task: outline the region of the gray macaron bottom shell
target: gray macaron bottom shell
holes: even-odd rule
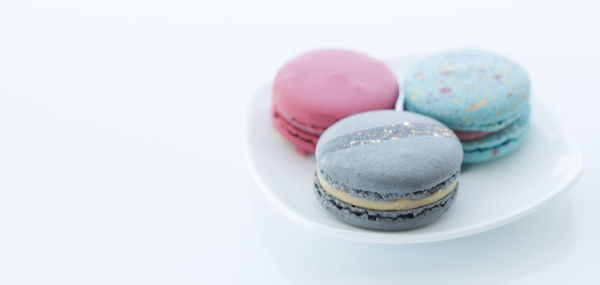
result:
[[[394,211],[372,210],[356,207],[340,200],[332,196],[325,192],[318,181],[315,176],[314,188],[317,198],[323,207],[330,213],[348,223],[363,228],[388,231],[413,229],[419,227],[429,224],[437,220],[447,211],[454,201],[457,194],[458,184],[452,193],[437,202],[414,209]]]

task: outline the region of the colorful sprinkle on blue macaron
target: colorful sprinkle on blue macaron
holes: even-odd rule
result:
[[[529,128],[530,99],[530,82],[526,71],[515,62],[507,58],[490,52],[477,50],[459,50],[434,55],[426,58],[415,65],[407,75],[404,82],[405,106],[407,110],[423,114],[437,119],[456,132],[462,143],[464,152],[464,162],[482,162],[498,158],[511,152],[519,146],[525,137]]]

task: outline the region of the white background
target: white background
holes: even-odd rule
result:
[[[360,1],[298,1],[250,1],[205,3],[201,1],[5,1],[0,1],[0,284],[213,284],[217,283],[268,284],[413,284],[419,283],[504,284],[600,284],[600,231],[598,225],[600,130],[597,125],[600,82],[599,6],[593,1]],[[531,216],[499,229],[458,240],[410,246],[371,245],[334,239],[303,230],[282,216],[261,196],[250,176],[245,161],[242,131],[245,104],[257,87],[270,81],[280,65],[299,53],[318,47],[352,48],[383,59],[460,47],[491,49],[513,58],[528,68],[536,93],[558,109],[562,120],[578,135],[586,160],[584,174],[574,187]]]

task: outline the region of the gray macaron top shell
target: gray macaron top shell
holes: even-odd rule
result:
[[[350,195],[361,196],[355,193],[370,192],[386,197],[411,197],[412,193],[424,191],[440,185],[455,176],[459,172],[463,157],[463,150],[460,142],[453,132],[441,123],[431,118],[411,112],[400,112],[389,110],[382,110],[362,113],[350,116],[338,122],[326,130],[319,140],[316,149],[317,170],[326,181],[338,189],[346,189]]]

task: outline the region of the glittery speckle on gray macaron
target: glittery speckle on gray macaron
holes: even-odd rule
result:
[[[410,112],[401,112],[382,110],[358,114],[345,118],[326,130],[319,140],[316,151],[317,172],[324,181],[336,189],[344,189],[349,195],[368,200],[379,201],[392,201],[399,198],[422,199],[453,183],[458,177],[463,157],[463,150],[460,142],[453,132],[441,123],[428,117]],[[331,212],[339,212],[335,215],[352,224],[363,227],[383,230],[404,229],[412,228],[431,222],[445,212],[456,195],[456,190],[442,199],[433,203],[416,209],[397,211],[378,211],[363,209],[347,204],[324,192],[316,179],[315,188],[322,205]]]
[[[436,120],[415,113],[383,110],[363,113],[347,117],[326,130],[319,140],[316,151],[317,170],[324,174],[328,182],[347,190],[354,189],[382,194],[393,194],[402,197],[410,197],[413,193],[429,189],[448,180],[459,171],[463,156],[461,144],[452,131]]]

